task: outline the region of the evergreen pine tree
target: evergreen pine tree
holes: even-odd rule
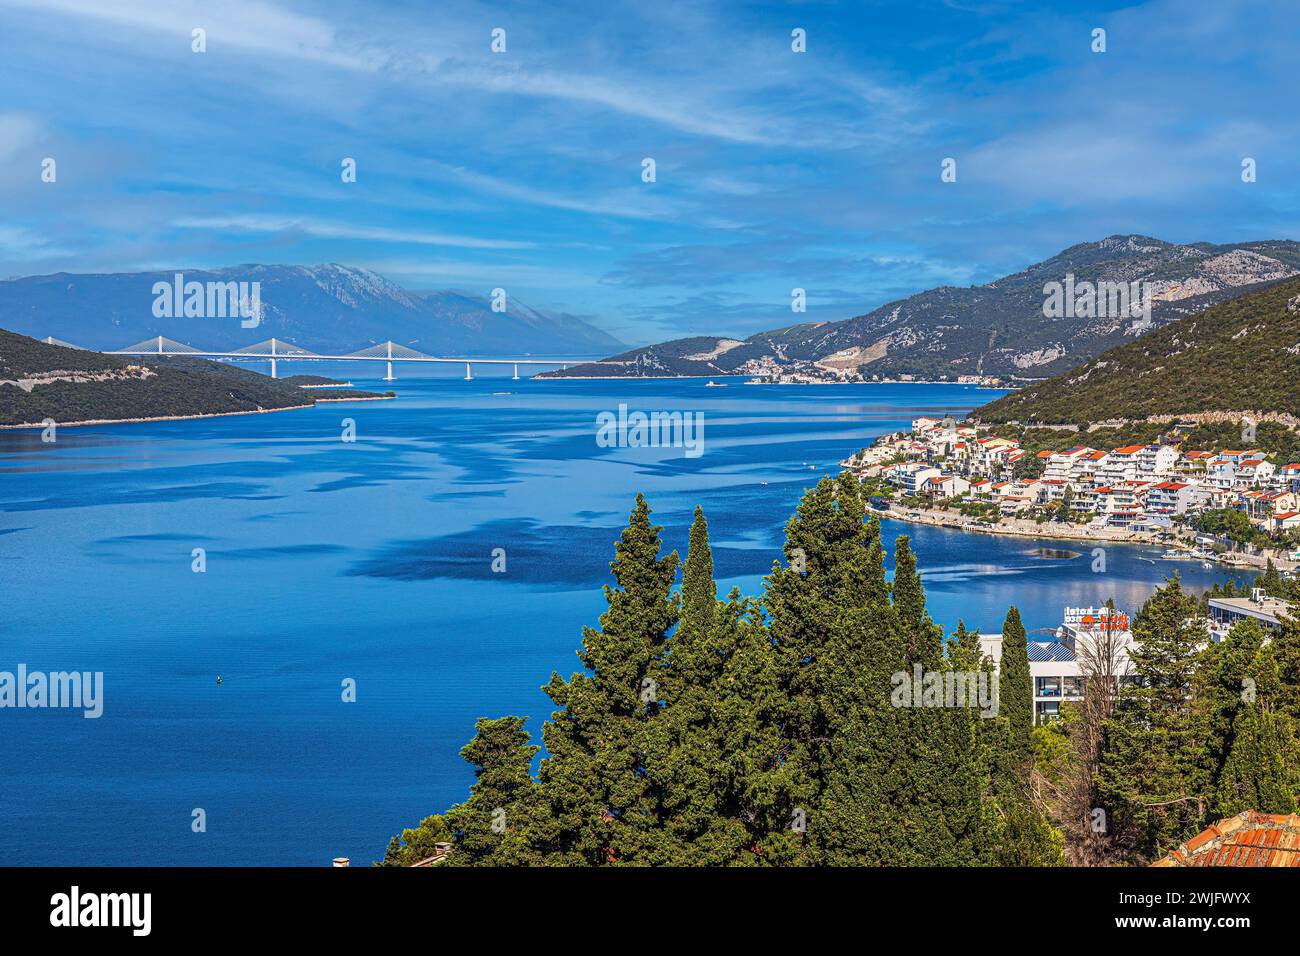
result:
[[[1112,715],[1105,725],[1105,744],[1098,773],[1098,791],[1107,809],[1116,849],[1132,860],[1152,860],[1164,855],[1204,826],[1209,784],[1202,755],[1204,722],[1192,705],[1193,679],[1200,649],[1207,637],[1197,602],[1183,591],[1177,574],[1148,600],[1133,624],[1135,644],[1130,654],[1134,681],[1125,685]]]
[[[537,834],[536,824],[542,809],[539,787],[531,775],[531,762],[540,748],[530,744],[523,717],[506,717],[495,720],[479,719],[476,723],[476,735],[461,751],[462,757],[476,766],[476,782],[472,785],[469,800],[447,812],[446,822],[452,833],[452,850],[446,861],[448,865],[483,866],[515,866],[536,863],[540,858],[531,845]]]
[[[787,743],[781,722],[786,712],[780,690],[777,657],[759,602],[733,590],[719,616],[719,646],[726,648],[724,668],[717,682],[713,702],[721,779],[719,802],[721,812],[745,831],[731,863],[739,865],[789,865],[802,861],[805,835],[791,826],[789,794],[794,790],[790,766],[785,758]]]
[[[1296,811],[1296,799],[1293,789],[1294,769],[1287,766],[1286,752],[1289,748],[1291,733],[1284,717],[1264,711],[1257,701],[1241,706],[1234,721],[1231,747],[1218,781],[1216,793],[1217,814],[1225,818],[1249,809],[1265,813],[1290,814]]]
[[[1245,698],[1257,696],[1262,689],[1254,686],[1254,671],[1259,665],[1258,657],[1266,636],[1262,626],[1249,618],[1235,625],[1224,640],[1205,649],[1198,669],[1195,684],[1195,697],[1203,722],[1205,738],[1203,750],[1203,770],[1210,781],[1218,781],[1232,747],[1236,717],[1245,704]],[[1223,816],[1215,810],[1210,816]]]

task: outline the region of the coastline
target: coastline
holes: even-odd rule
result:
[[[278,411],[298,411],[304,408],[314,408],[324,402],[388,402],[396,400],[396,395],[372,395],[366,398],[353,396],[345,398],[317,398],[315,402],[309,402],[305,405],[287,405],[280,408],[248,408],[242,411],[222,411],[202,412],[198,415],[154,415],[150,418],[136,419],[84,419],[80,421],[56,421],[55,426],[61,428],[74,428],[80,425],[122,425],[140,423],[147,421],[190,421],[198,419],[224,419],[234,415],[268,415]],[[14,425],[0,425],[0,429],[45,428],[45,424],[40,421]]]
[[[833,380],[806,382],[776,382],[746,381],[741,384],[784,386],[855,385],[867,386],[880,385],[962,385],[984,390],[1013,391],[1019,386],[988,385],[938,380],[896,380],[889,379],[874,381],[845,381]],[[670,380],[711,380],[719,378],[753,378],[750,373],[723,372],[710,375],[621,376],[567,375],[560,376],[541,374],[530,376],[530,380],[551,381],[573,380],[578,381],[647,381]]]
[[[1046,539],[1098,544],[1124,544],[1157,547],[1184,552],[1186,560],[1210,562],[1236,568],[1263,570],[1270,555],[1251,555],[1229,552],[1230,557],[1216,554],[1201,556],[1193,555],[1191,546],[1180,540],[1160,540],[1150,532],[1138,532],[1114,529],[1059,529],[1023,519],[1011,519],[1012,525],[1001,524],[988,527],[976,525],[974,519],[948,513],[913,509],[915,516],[898,511],[873,508],[867,512],[881,518],[992,536]],[[1288,570],[1296,563],[1275,555],[1272,559],[1279,570]],[[1183,558],[1167,558],[1163,560],[1179,561]]]
[[[82,420],[71,422],[55,422],[58,428],[81,426],[191,420],[242,415],[263,414],[314,407],[314,403],[266,409],[256,409],[237,411],[188,415],[160,416],[135,418]],[[13,425],[0,425],[0,429],[38,429],[46,427],[43,423],[26,423]]]

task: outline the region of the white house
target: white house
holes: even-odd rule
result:
[[[1287,531],[1293,529],[1300,528],[1300,511],[1292,510],[1273,515],[1270,520],[1270,529],[1277,532]]]
[[[1250,487],[1268,484],[1276,470],[1276,466],[1260,457],[1253,459],[1245,459],[1238,463],[1234,482],[1235,486]]]
[[[959,476],[945,475],[940,474],[930,476],[922,488],[922,493],[941,499],[956,498],[964,495],[970,490],[970,483],[965,479]]]

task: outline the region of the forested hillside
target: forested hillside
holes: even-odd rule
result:
[[[314,392],[235,366],[186,357],[128,358],[48,344],[0,329],[0,426],[35,425],[50,419],[58,423],[223,414],[310,406],[317,400]],[[378,397],[371,393],[352,391],[347,397]],[[336,393],[329,398],[345,397]]]
[[[1215,306],[1155,331],[1138,340],[1110,350],[1064,374],[1004,396],[972,413],[972,417],[986,422],[1059,423],[1089,423],[1115,419],[1142,420],[1155,416],[1225,411],[1300,414],[1300,280],[1291,280]]]

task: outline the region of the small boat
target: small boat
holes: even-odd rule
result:
[[[726,383],[718,383],[712,380],[708,380],[705,387],[726,387]]]
[[[222,683],[222,679],[220,675],[219,674],[216,679],[216,682],[219,687]]]

